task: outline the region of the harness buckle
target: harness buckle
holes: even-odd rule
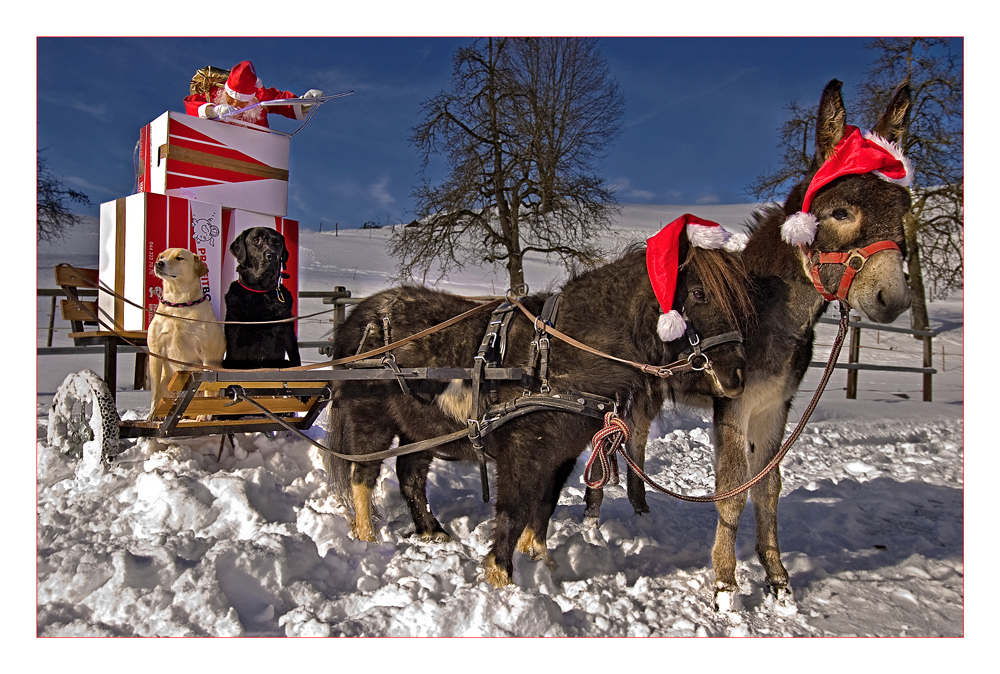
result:
[[[868,256],[863,254],[858,250],[851,250],[848,256],[844,263],[846,266],[852,269],[856,272],[861,270],[867,261]]]

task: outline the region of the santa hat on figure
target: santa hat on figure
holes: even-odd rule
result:
[[[845,134],[835,148],[830,158],[826,160],[811,180],[806,192],[801,210],[789,217],[782,226],[782,238],[793,245],[808,246],[815,238],[818,222],[815,216],[808,212],[815,194],[824,186],[842,176],[873,173],[880,178],[907,187],[912,183],[913,171],[910,162],[903,154],[899,146],[869,131],[862,131],[856,127],[848,125],[845,129]]]
[[[252,101],[256,96],[257,90],[263,87],[263,82],[259,79],[251,62],[247,61],[242,61],[231,70],[224,87],[225,93],[233,99],[242,102]]]
[[[714,249],[725,247],[731,235],[717,223],[699,218],[689,214],[685,214],[664,227],[655,235],[647,240],[646,258],[648,275],[655,295],[663,311],[658,320],[657,332],[661,339],[666,342],[682,337],[686,330],[686,321],[680,313],[672,309],[680,260],[679,256],[680,238],[682,231],[686,234],[691,245],[701,248]]]

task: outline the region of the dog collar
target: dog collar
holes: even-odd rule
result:
[[[182,303],[176,303],[167,301],[161,298],[158,300],[163,304],[172,307],[187,307],[196,305],[210,299],[210,295],[204,292],[203,295],[200,299],[188,302]]]
[[[243,283],[241,279],[237,279],[237,283],[245,289],[251,292],[264,294],[263,293],[270,293],[272,289],[262,290],[251,288]],[[287,274],[282,273],[277,285],[274,290],[276,291],[277,299],[284,304],[284,299],[281,292],[282,287],[280,283],[281,277],[288,278]]]

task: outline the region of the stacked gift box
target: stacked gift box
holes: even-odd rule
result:
[[[209,267],[209,274],[201,279],[203,288],[210,296],[215,315],[225,321],[224,296],[231,282],[236,280],[235,262],[228,248],[238,234],[247,228],[259,226],[272,227],[284,235],[289,255],[284,283],[294,299],[293,312],[297,315],[298,222],[284,217],[287,211],[287,194],[290,138],[285,135],[200,118],[169,111],[141,129],[138,151],[138,193],[100,205],[100,280],[119,297],[101,293],[101,307],[122,330],[146,330],[157,303],[161,283],[152,272],[157,254],[170,247],[187,248],[201,257]]]

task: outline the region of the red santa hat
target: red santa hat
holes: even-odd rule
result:
[[[679,258],[680,238],[683,231],[692,245],[702,248],[715,249],[724,247],[730,235],[717,223],[699,218],[689,214],[685,214],[664,227],[655,235],[647,240],[646,258],[648,275],[655,295],[664,313],[659,317],[657,329],[658,334],[663,341],[671,341],[684,335],[687,323],[678,311],[672,309],[676,287],[677,276],[680,262]]]
[[[257,91],[263,84],[257,75],[251,61],[242,61],[231,69],[225,85],[225,92],[234,99],[245,102],[253,100]]]
[[[899,146],[871,132],[863,131],[853,126],[846,126],[844,136],[834,149],[833,153],[819,169],[808,186],[801,210],[788,218],[782,226],[782,237],[786,242],[796,245],[807,245],[813,242],[818,224],[816,217],[808,212],[816,191],[843,175],[858,175],[871,172],[882,179],[908,187],[912,182],[913,170],[909,161],[903,154]]]

